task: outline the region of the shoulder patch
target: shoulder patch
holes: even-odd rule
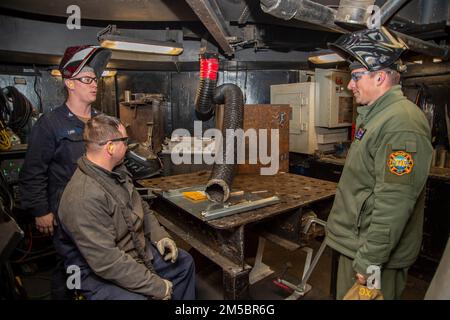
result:
[[[390,172],[396,175],[400,176],[411,173],[414,163],[411,154],[408,153],[403,151],[395,151],[390,154],[388,160],[388,167]]]
[[[360,140],[361,140],[366,132],[366,129],[364,128],[359,128],[355,135],[355,139]]]

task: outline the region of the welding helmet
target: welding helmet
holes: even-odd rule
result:
[[[355,65],[359,64],[369,71],[377,71],[388,68],[401,72],[406,70],[400,59],[401,54],[408,49],[407,45],[400,39],[394,35],[386,28],[382,27],[381,29],[367,29],[343,35],[335,43],[328,43],[328,47],[347,60]]]
[[[111,56],[111,50],[103,48],[99,46],[89,45],[83,45],[81,46],[75,46],[67,48],[61,61],[59,67],[62,77],[66,79],[76,77],[84,67],[89,67],[93,69],[95,74],[99,79]]]

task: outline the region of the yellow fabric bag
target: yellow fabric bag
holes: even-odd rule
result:
[[[376,289],[370,289],[366,286],[362,285],[358,283],[355,283],[345,295],[343,299],[344,300],[384,300],[384,299],[383,295],[380,290]]]

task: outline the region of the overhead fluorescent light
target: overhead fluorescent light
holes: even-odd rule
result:
[[[102,77],[111,77],[116,75],[117,73],[117,71],[115,70],[104,70],[102,73]]]
[[[323,54],[315,56],[312,56],[308,58],[309,61],[315,64],[325,64],[341,62],[345,61],[345,59],[335,53],[331,53],[327,54]]]
[[[50,73],[51,73],[52,76],[56,77],[60,77],[62,76],[60,70],[56,69],[52,69]]]
[[[98,39],[101,47],[102,47],[114,50],[121,50],[126,51],[148,53],[170,55],[178,55],[183,52],[183,48],[181,44],[173,42],[167,42],[152,40],[148,40],[138,39],[111,34],[104,34],[100,35]]]
[[[441,63],[442,61],[442,59],[438,58],[434,58],[433,61],[433,63]]]

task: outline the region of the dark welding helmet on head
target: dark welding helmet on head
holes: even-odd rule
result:
[[[401,62],[400,57],[408,48],[406,44],[400,39],[394,35],[386,27],[381,27],[381,29],[367,29],[343,35],[335,43],[328,43],[328,47],[342,57],[350,62],[355,66],[361,66],[370,71],[377,71],[388,68],[400,72],[406,71],[406,66]]]
[[[100,78],[104,69],[106,66],[112,54],[111,50],[103,48],[99,46],[89,45],[82,45],[80,46],[75,46],[67,48],[61,61],[59,67],[62,77],[66,79],[75,77],[86,67],[93,69],[97,77]]]

